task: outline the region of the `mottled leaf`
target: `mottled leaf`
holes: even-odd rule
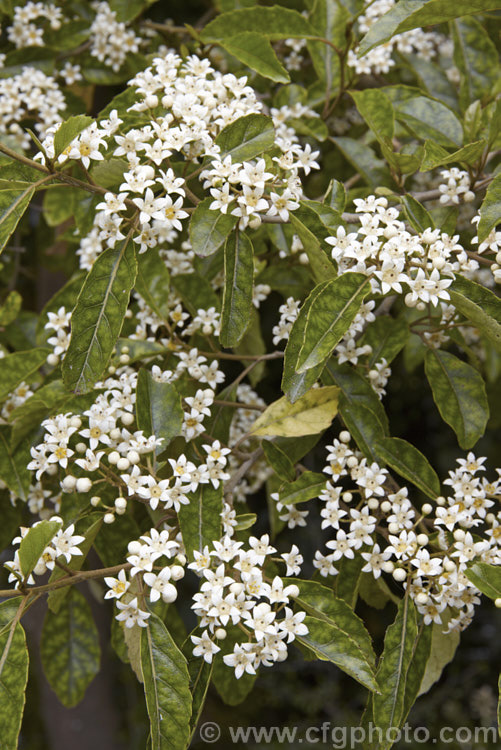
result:
[[[359,645],[355,634],[347,633],[333,622],[307,615],[303,621],[309,631],[307,635],[297,637],[298,641],[312,650],[318,659],[332,662],[360,683],[370,691],[377,691],[378,687],[374,675],[373,669]]]
[[[221,149],[221,159],[231,155],[232,162],[240,162],[252,159],[266,151],[274,145],[275,131],[271,118],[260,114],[249,114],[230,123],[220,132],[216,139],[216,143]]]
[[[136,410],[138,426],[146,435],[153,435],[157,438],[163,438],[162,443],[156,449],[157,454],[162,452],[174,437],[180,435],[184,417],[184,412],[182,407],[181,398],[175,386],[171,383],[156,382],[150,371],[143,368],[139,371],[136,390]]]
[[[249,324],[252,307],[253,277],[253,246],[247,235],[241,232],[235,231],[228,238],[224,247],[224,283],[221,322],[220,342],[223,347],[234,347],[240,342]]]
[[[456,434],[460,445],[464,449],[472,448],[484,433],[489,415],[489,408],[486,395],[484,382],[477,370],[448,352],[440,350],[428,350],[425,359],[425,371],[432,390],[434,400],[443,419],[452,427]]]
[[[100,658],[99,635],[89,605],[83,595],[73,587],[56,614],[48,610],[44,621],[41,640],[41,657],[45,674],[50,685],[62,703],[68,707],[76,705],[82,698],[87,688],[99,670]]]
[[[228,214],[224,214],[217,210],[212,210],[209,208],[213,200],[210,196],[197,205],[191,217],[189,228],[190,242],[195,253],[199,256],[203,257],[211,255],[223,244],[237,222],[237,217]]]
[[[2,730],[0,745],[7,750],[15,750],[18,746],[18,740],[25,704],[25,693],[28,677],[29,657],[24,630],[20,623],[16,624],[12,637],[10,637],[10,624],[14,620],[21,601],[21,597],[16,597],[0,603],[0,723]]]
[[[95,383],[104,373],[120,333],[137,272],[137,267],[133,242],[128,238],[115,247],[105,250],[97,259],[89,272],[78,297],[76,305],[72,315],[70,344],[62,365],[63,380],[67,388],[77,393],[85,393],[91,390]]]
[[[376,452],[380,459],[403,477],[412,483],[428,496],[433,499],[440,495],[440,482],[436,473],[424,455],[413,445],[402,439],[389,437],[381,439],[376,445]]]
[[[219,44],[228,52],[244,64],[264,77],[279,83],[287,83],[291,80],[286,70],[279,61],[268,39],[260,33],[253,31],[245,31],[219,40]]]
[[[151,750],[185,750],[190,734],[190,721],[192,706],[192,699],[189,687],[189,676],[186,659],[176,645],[162,621],[155,615],[150,616],[147,627],[141,630],[141,661],[147,709],[150,721]]]

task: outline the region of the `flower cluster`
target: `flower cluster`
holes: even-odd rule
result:
[[[137,540],[129,542],[128,547],[127,566],[120,570],[117,578],[107,576],[104,580],[108,588],[104,599],[115,599],[118,612],[116,619],[124,622],[124,627],[131,628],[135,626],[146,627],[150,612],[140,607],[139,602],[143,602],[146,598],[153,604],[161,599],[164,603],[173,603],[177,597],[177,590],[174,584],[184,577],[186,560],[180,534],[175,535],[171,527],[165,527],[160,531],[153,527]]]
[[[407,487],[397,488],[386,470],[374,462],[370,464],[359,451],[350,447],[350,434],[345,430],[328,448],[327,463],[323,470],[329,478],[319,498],[325,504],[321,511],[321,529],[334,529],[335,537],[327,542],[328,554],[317,550],[313,564],[322,577],[337,575],[342,558],[353,559],[358,552],[366,562],[361,572],[370,573],[377,579],[385,572],[407,588],[426,624],[433,622],[448,624],[448,629],[462,629],[470,623],[479,592],[464,574],[468,565],[477,560],[496,565],[501,564],[501,518],[491,510],[501,493],[501,469],[497,469],[498,476],[493,482],[481,476],[486,458],[477,458],[470,452],[465,459],[458,459],[458,467],[443,483],[451,487],[453,495],[436,497],[434,505],[425,502],[419,512],[411,502]],[[351,479],[356,486],[346,490],[340,483],[344,477]]]
[[[201,635],[191,635],[194,646],[193,653],[211,664],[214,655],[222,650],[224,663],[235,670],[235,678],[240,678],[244,673],[255,674],[259,665],[268,666],[287,658],[287,645],[297,636],[306,635],[308,630],[303,621],[306,615],[303,611],[294,612],[288,605],[300,593],[296,584],[288,585],[276,574],[271,580],[265,575],[265,566],[277,550],[271,545],[267,533],[259,538],[251,536],[247,544],[233,540],[234,512],[227,506],[223,512],[224,537],[214,543],[214,549],[205,548],[202,552],[194,552],[195,561],[187,565],[201,577],[200,591],[194,595],[192,608],[200,619]],[[297,548],[293,547],[290,552],[280,555],[286,565],[288,574],[298,574],[303,560]],[[225,648],[226,636],[230,645]]]
[[[442,195],[440,197],[440,203],[445,204],[459,204],[460,198],[465,202],[470,202],[474,199],[475,195],[471,189],[471,181],[468,172],[453,167],[449,170],[441,170],[440,174],[443,180],[439,185],[438,188]]]
[[[447,302],[450,298],[447,290],[457,273],[468,275],[479,268],[478,262],[470,258],[460,243],[458,235],[452,236],[431,227],[420,233],[410,234],[397,209],[389,206],[386,198],[370,196],[366,199],[355,199],[356,210],[360,215],[360,228],[348,234],[344,226],[339,227],[335,236],[328,237],[326,241],[332,248],[331,255],[338,265],[339,272],[354,271],[370,276],[373,292],[385,295],[391,293],[402,294],[407,306],[422,309],[423,302],[436,306],[443,300]]]
[[[32,22],[42,19],[48,23],[51,29],[56,30],[61,28],[61,23],[63,16],[62,9],[53,4],[48,4],[40,2],[33,2],[29,0],[24,6],[14,6],[13,22],[11,26],[7,28],[7,34],[8,40],[18,48],[44,46],[44,21],[41,26]]]
[[[39,135],[43,137],[50,128],[61,121],[62,114],[66,108],[65,98],[54,76],[48,75],[33,67],[27,66],[22,68],[22,72],[16,75],[0,79],[0,134],[12,138],[17,146],[23,149],[28,149],[32,141],[21,124],[26,118],[32,118],[36,121],[34,126]]]
[[[94,4],[96,14],[90,28],[91,38],[90,54],[117,72],[126,60],[128,54],[138,52],[142,38],[137,36],[133,29],[127,27],[126,24],[117,20],[116,12],[112,10],[107,2],[102,1]]]

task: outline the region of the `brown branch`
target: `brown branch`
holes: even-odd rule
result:
[[[38,586],[27,588],[23,590],[14,589],[0,590],[0,598],[9,598],[19,596],[24,596],[26,600],[31,594],[42,594],[56,589],[61,588],[88,580],[111,576],[123,570],[129,570],[132,566],[129,562],[123,564],[96,570],[78,572],[74,575],[70,575],[52,582]]]

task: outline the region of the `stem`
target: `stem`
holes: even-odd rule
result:
[[[128,570],[133,566],[129,563],[125,563],[118,565],[102,569],[87,571],[82,571],[43,585],[29,588],[22,592],[12,589],[0,590],[0,598],[9,598],[24,595],[25,601],[32,594],[42,594],[60,588],[75,584],[83,581],[111,576],[123,570]]]

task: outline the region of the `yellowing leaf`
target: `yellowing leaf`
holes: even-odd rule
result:
[[[294,437],[316,434],[328,428],[337,412],[339,388],[331,386],[310,390],[293,404],[283,397],[270,405],[256,421],[251,430],[252,435]]]

